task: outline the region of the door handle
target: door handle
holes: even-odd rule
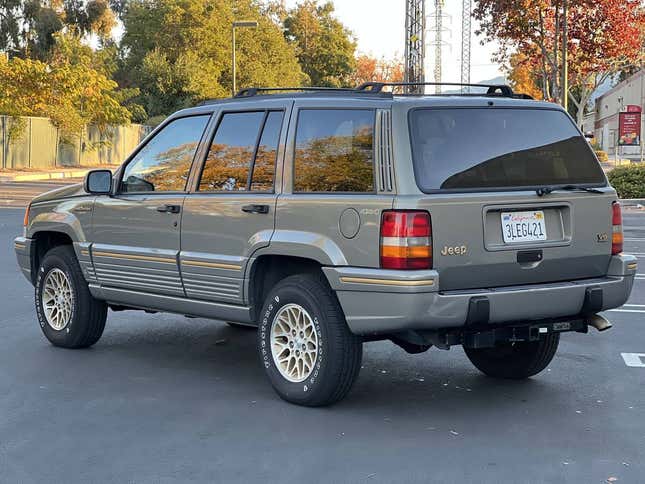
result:
[[[242,211],[248,213],[252,213],[265,214],[269,213],[269,205],[264,205],[253,204],[249,205],[246,205],[242,207]]]
[[[180,213],[181,209],[181,205],[166,204],[158,207],[157,206],[157,210],[158,212],[176,214]]]

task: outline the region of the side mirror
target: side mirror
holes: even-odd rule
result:
[[[84,188],[87,193],[94,194],[110,194],[111,192],[113,175],[110,170],[101,169],[99,170],[93,170],[88,172],[85,177],[84,184]]]
[[[594,133],[592,132],[585,132],[584,136],[588,139],[594,139],[595,137]]]

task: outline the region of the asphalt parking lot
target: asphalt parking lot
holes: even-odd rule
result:
[[[223,323],[177,316],[132,312],[110,313],[103,339],[92,349],[75,351],[52,348],[40,333],[33,307],[33,290],[17,270],[11,240],[21,229],[23,210],[0,209],[0,287],[3,293],[0,315],[0,482],[84,483],[89,482],[331,482],[562,483],[645,482],[645,368],[627,366],[620,353],[645,353],[645,275],[639,276],[629,305],[605,314],[615,325],[609,333],[565,334],[558,354],[546,372],[525,382],[494,381],[477,373],[459,348],[413,356],[386,342],[366,344],[362,374],[347,399],[332,408],[308,409],[286,404],[273,393],[256,358],[254,331],[234,329]],[[637,254],[645,274],[645,212],[625,214],[626,251]]]

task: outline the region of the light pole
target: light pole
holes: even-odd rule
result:
[[[236,92],[236,37],[235,32],[236,28],[258,28],[258,21],[233,21],[232,24],[232,95],[235,96]]]

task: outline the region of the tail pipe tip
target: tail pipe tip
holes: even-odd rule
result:
[[[599,314],[595,314],[588,317],[586,321],[588,325],[593,327],[600,332],[602,332],[612,328],[612,323],[602,316],[598,315]]]

